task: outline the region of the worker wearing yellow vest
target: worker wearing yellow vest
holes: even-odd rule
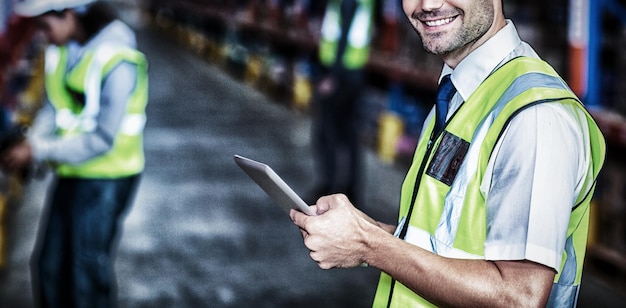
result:
[[[374,0],[328,0],[321,28],[321,38],[319,46],[319,61],[323,70],[323,76],[319,82],[313,103],[314,113],[313,144],[316,158],[317,182],[310,198],[310,202],[325,194],[341,192],[353,198],[358,198],[358,187],[361,176],[360,168],[361,162],[359,137],[361,108],[359,108],[362,90],[365,81],[364,70],[369,58],[374,6]]]
[[[49,199],[43,217],[33,260],[36,281],[34,292],[40,305],[47,307],[109,307],[115,304],[114,291],[115,281],[112,256],[118,226],[123,214],[128,210],[144,167],[143,130],[146,120],[145,110],[148,92],[147,62],[145,56],[137,50],[135,36],[131,29],[117,18],[114,11],[107,3],[90,0],[24,0],[16,4],[15,11],[18,15],[32,17],[50,43],[45,56],[45,85],[48,104],[40,111],[25,141],[12,149],[2,159],[3,167],[13,169],[32,163],[46,163],[55,170],[56,176],[51,185]]]
[[[403,9],[409,21],[420,36],[425,50],[441,57],[444,62],[440,88],[450,88],[449,93],[426,119],[413,161],[403,183],[397,227],[376,221],[357,210],[342,194],[323,197],[313,207],[319,216],[307,216],[292,209],[291,218],[301,229],[306,247],[321,268],[350,267],[367,264],[382,271],[373,307],[489,306],[510,307],[575,307],[581,280],[588,228],[590,203],[605,155],[604,138],[588,112],[556,72],[536,54],[531,47],[520,39],[512,21],[505,19],[501,0],[475,1],[437,1],[403,0]],[[438,113],[443,120],[435,120]]]

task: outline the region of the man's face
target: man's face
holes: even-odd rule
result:
[[[426,51],[440,56],[445,56],[451,54],[465,53],[464,49],[473,49],[473,44],[486,34],[494,24],[495,15],[494,0],[403,0],[403,9],[410,22],[422,40],[423,46]]]
[[[60,15],[50,14],[46,14],[38,17],[37,20],[39,29],[43,32],[47,39],[49,43],[60,46],[68,43],[71,38],[74,24],[70,18],[70,14],[66,12]]]

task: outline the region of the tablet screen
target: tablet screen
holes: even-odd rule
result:
[[[288,213],[292,208],[300,211],[308,215],[314,216],[316,215],[310,208],[268,165],[235,154],[234,159],[238,166],[264,190],[269,196],[273,198],[284,211]]]

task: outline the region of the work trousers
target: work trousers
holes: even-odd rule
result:
[[[115,293],[116,281],[113,268],[112,252],[117,244],[117,235],[121,222],[121,218],[131,204],[140,176],[136,175],[118,179],[101,179],[57,178],[50,187],[48,205],[42,218],[37,244],[33,257],[33,284],[35,294],[41,307],[115,307]]]
[[[328,95],[317,95],[315,103],[315,113],[313,143],[315,150],[318,173],[318,184],[315,192],[318,196],[335,193],[344,193],[354,202],[359,202],[360,193],[359,184],[362,180],[361,165],[361,150],[360,141],[361,117],[360,94],[363,90],[363,80],[361,75],[354,74],[347,78],[339,78],[337,89]]]

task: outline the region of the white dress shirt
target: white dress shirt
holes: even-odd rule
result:
[[[482,192],[487,196],[487,236],[485,244],[485,259],[490,260],[531,260],[559,271],[571,210],[580,191],[588,191],[592,184],[584,181],[591,152],[584,141],[589,140],[585,116],[580,110],[560,104],[544,103],[525,109],[513,119],[496,145],[488,165],[481,188]],[[450,104],[448,118],[468,99],[491,73],[509,60],[519,56],[539,57],[527,43],[521,40],[513,23],[507,19],[507,25],[492,38],[469,55],[454,69],[444,64],[441,76],[450,74],[457,91]],[[432,111],[426,122],[432,117]]]

